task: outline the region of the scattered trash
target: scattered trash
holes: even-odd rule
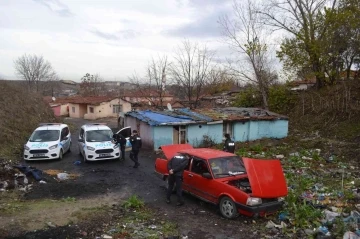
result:
[[[320,226],[318,229],[319,232],[327,236],[330,236],[331,234],[326,226]]]
[[[345,232],[345,234],[343,235],[343,239],[360,239],[360,238],[356,233],[349,231]]]
[[[69,174],[67,173],[58,173],[57,176],[58,179],[61,180],[65,180],[69,179]]]
[[[267,223],[266,228],[270,229],[273,228],[286,228],[287,226],[285,222],[284,224],[283,220],[280,225],[276,224],[272,221],[271,220]]]
[[[276,158],[279,159],[284,159],[285,156],[283,155],[276,155]]]
[[[113,237],[105,234],[101,236],[101,238],[106,239],[112,239]]]
[[[33,177],[36,181],[40,181],[42,178],[42,171],[37,169],[33,167],[21,165],[17,165],[13,167],[18,169],[27,176],[32,175]]]
[[[81,163],[81,161],[79,160],[76,161],[72,164],[76,165],[80,165]]]
[[[51,222],[47,222],[46,224],[50,227],[55,228],[57,226]]]
[[[149,228],[152,229],[156,229],[158,227],[155,225],[150,225]]]
[[[327,210],[324,210],[325,218],[326,222],[332,222],[335,218],[340,216],[340,214],[338,213]]]
[[[288,219],[289,214],[287,212],[283,212],[279,214],[279,219],[280,221],[284,221]]]
[[[43,180],[40,180],[39,183],[44,184],[48,183],[47,182]]]

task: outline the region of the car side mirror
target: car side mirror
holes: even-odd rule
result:
[[[203,173],[202,176],[203,177],[208,179],[212,179],[212,177],[210,173],[206,172],[207,173]]]
[[[67,140],[69,138],[67,137],[63,137],[62,140]]]

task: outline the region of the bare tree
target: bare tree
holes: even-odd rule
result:
[[[14,62],[16,74],[18,75],[26,81],[28,86],[28,89],[31,90],[36,86],[36,91],[39,91],[39,86],[41,81],[52,81],[58,78],[57,76],[50,63],[50,62],[44,60],[43,56],[31,55],[24,54],[15,60]]]
[[[229,64],[229,72],[238,78],[243,81],[251,82],[256,85],[262,97],[262,101],[264,109],[268,109],[268,87],[270,83],[270,79],[269,77],[271,72],[270,68],[271,62],[269,54],[269,47],[266,43],[268,40],[264,32],[263,27],[260,23],[260,15],[257,10],[254,1],[249,0],[244,4],[242,4],[238,1],[234,1],[233,8],[233,18],[226,16],[220,18],[219,22],[222,28],[226,41],[235,54],[236,54],[234,59],[228,60]]]
[[[99,74],[92,75],[88,73],[86,73],[81,79],[80,87],[80,91],[83,96],[96,96],[103,95],[107,92],[106,89],[105,85],[102,79]]]
[[[130,81],[135,84],[137,89],[141,96],[147,99],[150,104],[156,107],[162,107],[163,105],[164,99],[166,95],[166,79],[170,64],[166,56],[160,57],[160,56],[156,59],[152,58],[151,62],[148,65],[146,71],[146,75],[143,79],[136,74],[130,77]]]
[[[210,73],[215,66],[212,62],[213,57],[214,53],[210,52],[206,46],[201,46],[197,43],[192,43],[186,39],[182,44],[176,51],[174,58],[174,62],[171,67],[172,80],[180,86],[180,87],[185,93],[187,99],[191,105],[191,107],[196,108],[198,105],[200,97],[203,91],[205,85]]]

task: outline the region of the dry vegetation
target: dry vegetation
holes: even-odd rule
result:
[[[27,89],[13,84],[2,81],[0,81],[0,146],[0,162],[7,160],[18,160],[21,156],[23,145],[34,129],[41,122],[55,122],[56,120],[50,107],[43,101],[41,96],[27,91]]]

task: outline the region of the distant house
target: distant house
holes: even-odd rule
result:
[[[141,111],[131,111],[125,114],[125,125],[138,130],[143,140],[144,145],[150,148],[157,149],[162,145],[169,144],[178,144],[189,143],[196,147],[202,144],[203,140],[206,138],[216,143],[221,143],[225,133],[230,133],[234,140],[242,142],[255,140],[263,138],[283,138],[287,136],[288,130],[288,118],[271,112],[255,108],[242,108],[230,107],[228,108],[220,108],[209,110],[192,111],[188,109],[175,109],[171,111],[153,111],[149,110]]]
[[[53,111],[55,116],[59,117],[64,116],[64,117],[69,116],[69,104],[66,98],[57,98],[49,96],[47,96],[43,98],[45,102],[49,104],[49,105]]]
[[[293,91],[298,91],[307,90],[314,86],[316,84],[316,80],[315,78],[311,78],[311,79],[302,80],[298,81],[294,81],[290,82],[290,86],[291,86],[290,90]]]
[[[95,119],[109,117],[118,117],[120,113],[125,113],[131,110],[131,103],[123,99],[119,99],[118,97],[108,96],[101,96],[81,97],[77,96],[68,98],[69,106],[69,116],[73,118],[81,118],[94,120]]]

